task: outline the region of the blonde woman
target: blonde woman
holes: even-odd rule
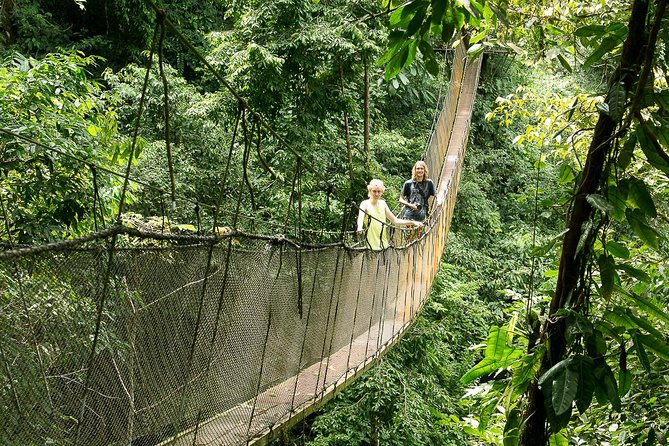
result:
[[[363,201],[359,207],[359,212],[357,220],[357,232],[362,233],[366,229],[366,237],[367,245],[373,250],[381,250],[388,247],[388,234],[386,222],[388,219],[395,225],[408,225],[418,227],[422,225],[421,222],[397,218],[389,208],[385,201],[380,198],[386,189],[382,181],[378,179],[372,179],[367,186],[368,194],[368,199]]]
[[[418,221],[424,221],[427,215],[429,208],[428,202],[429,198],[435,196],[436,192],[434,184],[429,177],[429,169],[424,161],[419,160],[414,165],[412,169],[412,178],[408,180],[404,183],[400,197],[398,201],[407,207],[402,216],[403,218]]]

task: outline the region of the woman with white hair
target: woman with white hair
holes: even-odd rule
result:
[[[357,232],[362,233],[366,229],[366,237],[367,245],[373,250],[381,250],[388,247],[388,233],[386,220],[390,220],[394,225],[407,225],[418,227],[423,224],[417,221],[401,219],[396,217],[389,208],[385,201],[380,198],[386,189],[382,181],[378,179],[372,179],[367,186],[368,194],[368,199],[363,201],[359,207],[359,212],[357,220]]]

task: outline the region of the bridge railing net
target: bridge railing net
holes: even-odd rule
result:
[[[341,246],[307,249],[285,239],[249,236],[207,237],[151,236],[118,228],[82,240],[18,252],[0,252],[0,411],[0,445],[54,444],[61,445],[247,444],[320,400],[375,359],[407,328],[421,307],[437,271],[455,201],[458,179],[465,140],[448,144],[445,129],[438,129],[428,153],[434,166],[444,164],[439,189],[445,196],[444,205],[432,215],[431,228],[420,240],[404,247],[375,252]],[[445,104],[442,125],[451,133],[454,110]],[[457,105],[460,84],[450,95],[445,102]],[[455,62],[453,79],[460,79],[464,64]]]

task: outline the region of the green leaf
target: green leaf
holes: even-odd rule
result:
[[[506,14],[506,10],[503,10],[498,7],[495,3],[487,2],[486,1],[486,6],[488,6],[494,11],[495,15],[502,23],[505,27],[510,27],[510,23],[509,22]]]
[[[570,365],[570,367],[578,374],[578,387],[575,397],[576,405],[580,413],[584,413],[590,405],[592,400],[595,385],[594,380],[594,361],[589,356],[576,356]]]
[[[610,298],[616,282],[617,274],[615,270],[615,262],[612,256],[603,254],[599,256],[598,261],[600,272],[601,287],[600,290],[601,295],[606,299]]]
[[[455,22],[443,20],[441,38],[443,42],[450,42],[453,37],[455,33],[456,27],[454,23]]]
[[[637,209],[626,209],[626,218],[632,229],[642,242],[656,250],[659,249],[657,232],[646,222],[645,215],[643,212]]]
[[[568,425],[571,417],[572,407],[571,405],[565,412],[560,415],[556,415],[552,401],[552,385],[546,385],[540,388],[544,396],[544,405],[546,412],[547,420],[549,421],[552,432],[558,432]]]
[[[629,165],[633,156],[635,146],[637,142],[636,135],[631,132],[625,141],[621,150],[618,156],[617,163],[619,168],[624,171]]]
[[[664,335],[658,330],[657,330],[649,320],[643,317],[636,316],[629,308],[626,308],[625,311],[627,315],[632,321],[636,323],[638,327],[644,330],[650,334],[650,335],[654,336],[659,339],[664,340]]]
[[[576,250],[574,254],[574,259],[579,255],[585,245],[585,243],[592,230],[593,226],[593,220],[588,220],[583,222],[581,230],[581,235],[580,235]]]
[[[548,446],[569,446],[569,443],[568,438],[564,430],[560,430],[559,432],[555,433],[554,433],[549,437]]]
[[[566,337],[571,344],[575,339],[576,335],[582,335],[584,338],[591,335],[593,331],[593,325],[587,318],[580,314],[576,313],[572,313],[567,317],[566,322]]]
[[[614,122],[617,123],[621,121],[625,111],[626,95],[626,91],[624,85],[619,82],[612,85],[609,94],[608,99],[609,111],[609,115]]]
[[[541,388],[545,384],[550,385],[557,375],[561,373],[562,369],[566,368],[570,361],[569,359],[564,359],[556,364],[547,371],[539,378],[538,383]]]
[[[590,194],[586,196],[586,200],[594,207],[602,212],[602,213],[607,214],[613,213],[615,209],[614,206],[607,201],[606,198],[601,195],[597,194]]]
[[[408,37],[413,36],[420,29],[422,25],[425,20],[426,14],[426,9],[419,9],[409,23],[406,29],[405,36]]]
[[[437,24],[441,22],[444,16],[444,13],[446,9],[447,2],[442,0],[432,0],[432,23]]]
[[[601,393],[599,393],[600,397],[605,397],[607,401],[611,403],[613,407],[616,411],[620,411],[621,403],[618,394],[618,387],[612,371],[608,365],[604,362],[599,362],[595,368],[595,384],[596,388],[600,389]]]
[[[571,182],[575,178],[575,174],[573,169],[568,163],[564,163],[560,165],[558,184],[567,184]]]
[[[602,36],[606,32],[606,28],[602,25],[588,25],[579,28],[574,31],[574,34],[579,37],[583,37]]]
[[[628,259],[630,255],[629,250],[625,246],[618,242],[612,241],[606,242],[606,250],[612,255],[619,258],[624,259]]]
[[[425,64],[425,67],[428,72],[429,73],[434,76],[438,75],[439,71],[439,64],[435,58],[433,57],[429,57],[424,60]]]
[[[506,368],[519,358],[523,356],[523,350],[507,345],[506,341],[508,333],[506,329],[493,326],[490,330],[485,349],[484,358],[464,375],[460,380],[464,385],[481,376],[494,372],[502,368]]]
[[[643,282],[650,283],[651,279],[649,275],[643,271],[632,266],[627,264],[616,264],[616,269],[626,272],[630,276],[638,280]]]
[[[425,8],[428,3],[421,0],[414,0],[407,4],[398,8],[390,15],[389,19],[389,23],[392,28],[402,28],[406,27],[409,22],[415,17],[416,10],[421,7]]]
[[[521,393],[525,390],[528,384],[534,379],[535,375],[539,369],[541,360],[545,352],[545,348],[539,349],[538,347],[532,354],[526,355],[523,357],[519,366],[515,367],[512,379],[512,387]]]
[[[650,361],[649,360],[642,341],[639,337],[639,332],[632,332],[631,336],[633,340],[635,350],[637,354],[637,357],[643,368],[649,374],[651,371]]]
[[[626,330],[638,328],[638,326],[635,322],[631,320],[622,307],[616,307],[612,310],[607,310],[602,314],[603,318],[610,322],[618,327],[622,327]]]
[[[476,43],[476,44],[471,45],[468,49],[466,53],[468,57],[473,58],[477,57],[479,55],[484,51],[485,47],[480,43]]]
[[[643,180],[636,178],[630,178],[628,181],[628,198],[647,216],[654,218],[657,216],[657,213],[655,205],[648,188]]]
[[[506,418],[506,422],[504,427],[503,446],[517,446],[519,442],[520,436],[520,428],[522,424],[522,416],[520,410],[515,406],[508,414]]]
[[[583,64],[583,69],[587,69],[593,64],[601,60],[604,55],[608,53],[620,44],[619,39],[610,37],[604,39],[601,43],[585,61]]]
[[[669,361],[669,346],[663,339],[659,339],[654,336],[639,333],[638,338],[644,346],[651,350],[661,358],[665,360],[665,361]]]
[[[655,103],[660,107],[666,111],[669,111],[669,89],[664,89],[653,93],[653,98]]]
[[[594,357],[600,357],[606,354],[608,348],[602,332],[598,329],[594,329],[591,336],[586,337],[585,341],[586,345],[586,349],[589,356]]]
[[[558,54],[557,57],[558,60],[562,66],[567,72],[572,73],[573,70],[571,66],[564,56],[562,54]]]
[[[642,151],[651,165],[669,176],[669,165],[657,152],[645,131],[641,125],[637,125],[635,131],[636,137]]]
[[[552,383],[552,397],[551,401],[556,415],[561,415],[571,408],[577,393],[579,376],[577,372],[569,367],[565,367],[557,374]]]
[[[625,212],[627,208],[626,197],[626,191],[620,188],[613,186],[609,186],[607,196],[608,200],[614,207],[614,211],[610,214],[612,218],[618,222],[622,222],[625,217]]]

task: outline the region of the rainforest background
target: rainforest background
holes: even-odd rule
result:
[[[62,152],[48,155],[4,132],[0,136],[0,192],[6,224],[0,228],[2,242],[35,244],[75,237],[114,219],[123,187],[119,177],[103,170],[92,175],[72,159],[82,159],[118,173],[129,158],[147,59],[157,36],[165,70],[152,69],[132,174],[150,186],[131,189],[124,223],[156,229],[167,222],[176,231],[192,232],[214,219],[203,207],[216,202],[230,132],[241,101],[220,86],[225,82],[292,147],[310,160],[301,195],[307,225],[334,231],[353,227],[352,204],[365,198],[365,184],[375,176],[387,183],[386,199],[394,208],[401,185],[425,148],[440,95],[445,92],[453,45],[468,45],[470,57],[484,57],[464,173],[447,248],[432,295],[415,326],[383,360],[338,397],[276,441],[286,444],[325,445],[541,445],[666,444],[668,339],[666,243],[669,150],[666,13],[664,1],[447,1],[227,0],[166,2],[160,6],[221,77],[212,76],[174,35],[154,36],[156,20],[147,2],[120,0],[1,0],[0,128],[45,141]],[[257,219],[249,228],[285,224],[284,216],[294,197],[276,184],[289,184],[297,174],[285,147],[277,140],[260,155],[257,174],[247,181],[265,192],[242,206]],[[161,94],[165,81],[169,85],[171,117],[165,121]],[[93,184],[104,206],[91,211],[88,205]],[[242,178],[242,157],[230,165],[229,176]],[[168,146],[178,170],[155,169],[165,164]],[[63,308],[57,313],[70,322],[78,316]],[[2,314],[0,324],[12,324],[16,315]],[[163,136],[169,121],[171,141]],[[223,204],[232,213],[235,203]]]

